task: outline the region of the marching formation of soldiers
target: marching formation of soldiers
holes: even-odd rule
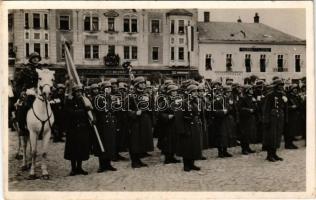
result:
[[[141,159],[152,155],[148,153],[154,150],[154,138],[158,138],[157,147],[164,156],[164,164],[181,163],[178,157],[182,157],[184,171],[201,170],[195,164],[195,160],[206,160],[203,150],[211,148],[217,148],[219,158],[233,157],[228,148],[240,145],[242,154],[246,155],[256,152],[249,145],[262,143],[262,150],[267,151],[267,160],[271,162],[284,160],[276,154],[284,135],[285,149],[297,149],[293,142],[300,136],[306,139],[306,86],[303,79],[300,85],[295,84],[285,85],[282,79],[274,77],[272,83],[268,85],[263,81],[258,79],[251,83],[242,85],[230,82],[223,86],[221,82],[214,81],[210,83],[188,79],[179,84],[170,79],[166,79],[161,85],[153,86],[143,77],[137,77],[127,83],[113,78],[109,80],[87,86],[75,85],[69,80],[64,84],[58,84],[56,89],[51,98],[51,105],[56,119],[53,132],[55,142],[62,141],[64,135],[66,138],[64,158],[71,161],[71,176],[79,174],[89,174],[82,169],[82,161],[88,160],[91,153],[99,158],[99,173],[110,170],[117,171],[110,162],[128,160],[119,153],[124,152],[129,152],[132,168],[139,168],[149,166]],[[93,126],[97,127],[98,135],[94,131]]]

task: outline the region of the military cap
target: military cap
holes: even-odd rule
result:
[[[101,87],[105,88],[106,87],[112,87],[112,86],[110,81],[104,81],[101,83]]]
[[[82,91],[83,89],[83,85],[79,84],[80,85],[76,85],[73,87],[73,91],[76,92],[76,91],[81,90]]]
[[[141,83],[144,83],[145,82],[145,78],[142,76],[138,76],[140,77],[136,77],[133,82],[135,83],[133,83],[135,87],[136,86]]]
[[[247,84],[243,86],[244,91],[247,92],[251,89],[253,89],[253,86],[252,86],[248,84]]]
[[[289,89],[292,90],[294,89],[298,89],[298,85],[297,84],[294,84],[290,85]]]
[[[167,89],[167,93],[171,93],[169,92],[174,91],[178,90],[178,86],[174,84],[172,84],[168,86]]]
[[[99,87],[98,84],[94,83],[95,84],[90,85],[90,89],[97,89]]]
[[[284,83],[280,78],[276,78],[273,80],[273,84],[272,82],[273,86],[285,85],[284,84]]]
[[[232,92],[232,87],[228,86],[226,86],[222,88],[225,90],[223,91],[228,92]]]
[[[118,87],[120,89],[127,89],[127,84],[123,82],[119,82]]]
[[[60,83],[58,85],[57,83],[57,88],[65,88],[65,85]]]
[[[165,85],[168,85],[173,83],[173,80],[171,79],[166,79],[164,82]]]
[[[29,62],[32,63],[34,62],[32,61],[34,57],[35,59],[36,57],[40,60],[38,61],[41,61],[41,56],[36,52],[34,52],[30,54],[29,57]]]
[[[117,84],[117,79],[116,78],[112,78],[108,81],[112,84]]]
[[[232,89],[234,89],[240,87],[240,85],[238,83],[234,83],[231,85]]]
[[[190,93],[196,90],[198,90],[198,86],[194,84],[189,84],[191,85],[187,86],[187,90],[189,94]]]

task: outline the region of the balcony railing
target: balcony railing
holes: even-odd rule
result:
[[[273,68],[273,72],[288,72],[288,68]]]

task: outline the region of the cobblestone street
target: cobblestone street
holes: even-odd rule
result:
[[[160,153],[157,149],[151,153],[154,156],[143,159],[145,163],[149,164],[148,168],[132,169],[129,162],[113,162],[113,166],[119,170],[114,172],[97,173],[98,165],[97,158],[92,156],[83,164],[83,168],[89,172],[88,176],[77,175],[69,178],[70,162],[63,159],[64,149],[64,143],[51,143],[49,147],[48,156],[49,161],[48,168],[51,178],[50,180],[27,180],[28,172],[21,172],[20,168],[22,161],[15,159],[15,150],[17,146],[17,141],[16,132],[9,132],[9,138],[10,142],[9,151],[9,191],[32,191],[36,190],[41,191],[267,191],[305,191],[305,165],[306,151],[303,140],[295,143],[299,146],[299,150],[286,150],[283,146],[279,151],[279,155],[284,158],[284,162],[278,162],[272,163],[265,160],[266,153],[261,152],[261,145],[257,145],[251,146],[258,152],[251,155],[241,155],[239,146],[228,150],[233,153],[234,158],[223,159],[217,158],[217,153],[216,149],[204,151],[204,155],[208,158],[206,161],[198,161],[197,165],[203,169],[199,172],[184,173],[182,164],[172,164],[164,165]],[[38,161],[36,171],[40,176],[40,164]],[[121,155],[128,157],[127,152]]]

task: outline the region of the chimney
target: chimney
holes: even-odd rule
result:
[[[258,13],[255,13],[254,19],[254,23],[259,23],[259,17]]]
[[[210,20],[210,12],[204,12],[204,22],[209,22]]]
[[[237,21],[238,23],[242,23],[242,21],[240,17],[240,15]]]

